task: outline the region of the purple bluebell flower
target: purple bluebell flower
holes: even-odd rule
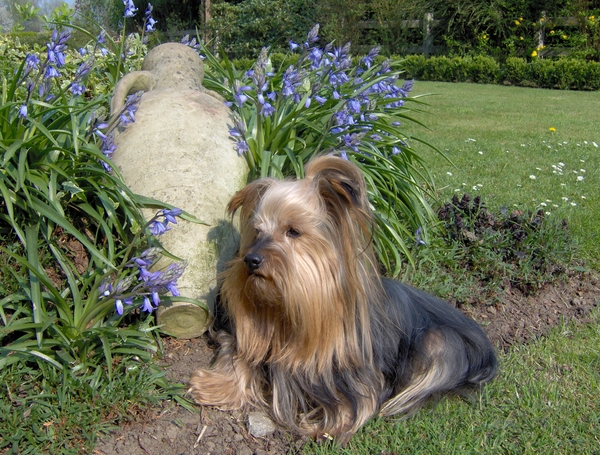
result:
[[[120,299],[116,299],[115,302],[115,309],[116,311],[120,316],[123,315],[124,309],[123,305],[123,301]]]
[[[163,221],[155,220],[151,222],[150,223],[148,227],[149,227],[151,233],[155,236],[159,236],[163,234],[170,229]]]
[[[307,36],[307,40],[304,44],[305,48],[307,48],[307,49],[319,39],[318,32],[319,34],[319,24],[316,24],[309,32]]]
[[[125,9],[123,17],[128,18],[134,17],[138,10],[135,6],[133,2],[133,0],[123,0],[123,3],[125,7]]]
[[[38,57],[36,55],[32,54],[27,54],[25,61],[26,66],[33,69],[37,69],[39,65],[40,61]]]
[[[229,134],[235,138],[245,138],[246,128],[244,123],[237,115],[234,121],[234,127],[229,130]]]
[[[76,82],[75,82],[70,85],[70,90],[74,96],[80,96],[84,94],[85,90],[85,86]]]
[[[248,96],[243,93],[246,91],[252,90],[252,87],[248,86],[244,86],[240,81],[236,80],[234,83],[234,90],[235,88],[234,98],[237,105],[241,107],[242,106],[244,102],[248,100]]]
[[[379,47],[373,47],[369,52],[361,61],[367,68],[370,68],[374,62],[375,58],[378,56],[380,49]]]
[[[327,100],[328,99],[324,97],[319,95],[315,95],[314,97],[315,101],[316,101],[321,105],[325,104]]]
[[[176,217],[180,216],[183,212],[182,209],[178,208],[173,208],[171,209],[164,209],[162,212],[162,216],[164,216],[167,222],[174,223],[172,224],[177,224],[177,222]]]
[[[157,291],[153,291],[151,294],[153,304],[156,309],[160,303],[160,299],[159,295]]]
[[[19,117],[22,118],[27,119],[28,114],[27,103],[26,105],[25,103],[21,105],[19,111]]]
[[[44,79],[56,78],[60,76],[59,72],[57,70],[54,66],[50,65],[49,64],[46,68],[45,74],[44,75]]]
[[[239,155],[241,156],[242,155],[249,150],[249,147],[246,141],[244,140],[239,140],[241,141],[237,141],[234,147],[238,154]]]
[[[155,19],[151,17],[152,11],[153,11],[153,7],[151,3],[148,3],[147,7],[145,11],[145,22],[146,24],[145,31],[149,33],[155,31],[155,26],[157,22]]]
[[[401,153],[401,151],[397,146],[393,146],[392,149],[392,153],[393,155],[397,155]]]
[[[261,110],[261,115],[265,116],[263,117],[268,117],[272,115],[276,112],[276,110],[270,103],[266,102],[264,103],[263,104]]]
[[[151,304],[150,299],[146,296],[145,298],[144,296],[143,303],[141,309],[144,312],[152,313],[152,312],[154,309]]]
[[[293,52],[294,51],[301,46],[298,46],[300,45],[294,42],[295,41],[290,40],[288,44],[289,44],[290,50],[291,51]]]
[[[60,32],[60,33],[56,30],[54,30],[50,42],[46,44],[47,48],[47,58],[49,62],[59,68],[65,65],[65,57],[64,53],[67,47],[66,44],[67,41],[71,36],[70,32]]]
[[[348,106],[350,111],[354,113],[360,113],[361,107],[360,102],[356,99],[350,99],[348,102]]]

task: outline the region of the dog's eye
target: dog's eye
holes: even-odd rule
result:
[[[287,237],[296,238],[300,237],[302,235],[301,232],[300,232],[292,227],[289,227],[286,232],[286,235]]]

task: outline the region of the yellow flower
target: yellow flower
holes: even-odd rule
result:
[[[519,37],[520,40],[524,40],[524,37],[522,36]]]
[[[513,21],[515,22],[515,25],[519,26],[520,25],[520,21],[518,20]]]
[[[595,17],[595,15],[594,17],[593,15],[589,17],[590,22],[591,21],[594,21]]]
[[[552,35],[556,34],[555,33],[554,30],[551,30],[550,33]]]
[[[485,41],[487,39],[487,35],[485,34],[483,34],[482,37]]]
[[[556,128],[554,127],[550,127],[549,130],[551,132],[556,132]]]
[[[538,55],[536,51],[534,50],[531,55],[532,57],[536,57]]]
[[[562,39],[567,39],[567,35],[562,35]]]
[[[523,18],[521,17],[518,19],[521,21],[523,21]]]

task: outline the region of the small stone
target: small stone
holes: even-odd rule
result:
[[[248,430],[251,435],[257,438],[263,437],[268,435],[274,432],[276,428],[273,422],[264,414],[260,412],[250,412],[248,415]]]

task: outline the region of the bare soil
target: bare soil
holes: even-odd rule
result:
[[[265,437],[254,438],[248,431],[247,412],[228,412],[207,408],[200,409],[194,414],[173,403],[167,401],[159,408],[150,410],[142,420],[125,426],[118,431],[100,438],[94,453],[98,455],[189,455],[193,454],[252,455],[281,454],[298,452],[306,441],[280,429]],[[490,306],[482,304],[460,309],[483,325],[490,338],[501,352],[516,343],[525,343],[543,335],[560,323],[573,321],[584,323],[591,322],[590,311],[600,303],[600,278],[597,274],[581,273],[572,273],[565,279],[541,289],[534,295],[526,296],[512,288],[506,289],[501,304]],[[190,340],[179,340],[168,338],[164,339],[165,353],[162,361],[167,368],[168,379],[186,384],[195,369],[207,366],[213,354],[204,337]]]

